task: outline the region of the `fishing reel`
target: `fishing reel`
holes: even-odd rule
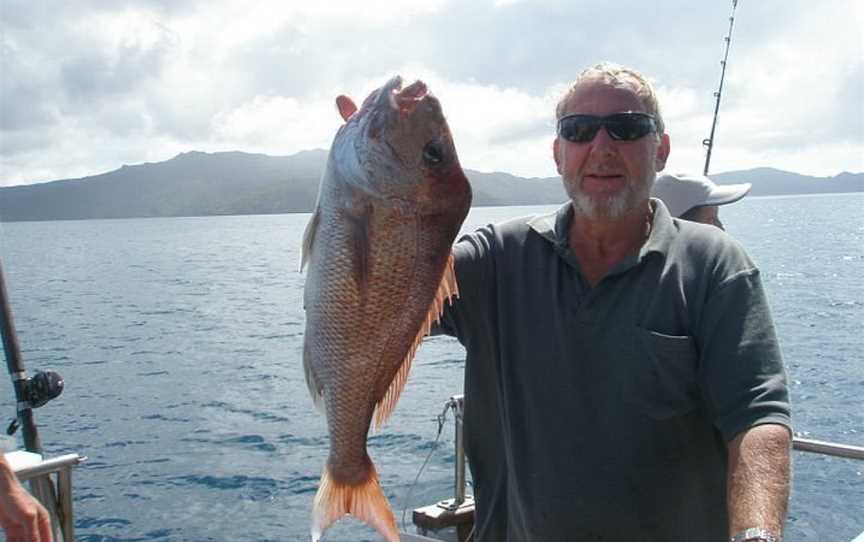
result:
[[[24,400],[30,403],[30,408],[37,408],[44,405],[61,394],[64,388],[64,381],[61,375],[54,371],[37,371],[33,376],[24,381]]]
[[[22,407],[27,408],[37,408],[44,405],[61,394],[64,388],[64,381],[61,375],[54,371],[38,371],[31,377],[27,378],[21,383],[22,387],[22,401],[24,405],[19,405],[19,411]],[[14,434],[18,427],[18,420],[16,417],[7,429],[7,434],[10,435]]]

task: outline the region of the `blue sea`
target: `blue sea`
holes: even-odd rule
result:
[[[301,235],[309,215],[287,215],[40,222],[0,224],[0,251],[27,371],[50,368],[61,372],[67,386],[62,396],[34,413],[48,455],[77,452],[90,458],[74,472],[77,541],[265,541],[308,540],[309,512],[328,446],[324,418],[312,408],[301,369],[303,275],[297,272]],[[795,431],[808,437],[864,446],[864,193],[835,195],[748,198],[722,209],[722,219],[763,270],[793,390]],[[406,389],[390,423],[370,440],[370,451],[397,516],[409,509],[451,496],[454,459],[452,417],[438,439],[437,417],[448,397],[462,391],[463,349],[450,338],[433,338],[421,348]],[[848,541],[864,530],[864,462],[795,452],[792,500],[785,541]],[[551,209],[547,207],[473,208],[465,228]],[[349,518],[328,531],[328,541],[378,540],[373,531]],[[15,409],[11,384],[6,378],[0,386],[0,405],[10,420]],[[432,455],[414,486],[420,466]]]

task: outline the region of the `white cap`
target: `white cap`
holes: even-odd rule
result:
[[[745,196],[753,186],[749,183],[725,185],[718,185],[703,175],[689,174],[665,174],[657,177],[650,196],[661,199],[673,217],[679,217],[694,207],[723,205],[737,201]]]

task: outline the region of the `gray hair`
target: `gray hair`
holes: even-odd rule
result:
[[[574,94],[581,83],[590,80],[600,80],[615,87],[632,89],[641,101],[646,112],[654,116],[657,124],[657,137],[661,136],[665,130],[665,126],[656,93],[653,86],[642,74],[631,68],[612,63],[603,62],[586,69],[580,73],[556,106],[556,120],[564,116],[567,103]]]

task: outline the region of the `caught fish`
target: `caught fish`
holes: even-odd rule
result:
[[[404,88],[398,75],[370,94],[359,110],[351,99],[341,95],[335,102],[345,122],[335,136],[320,186],[316,207],[305,232],[301,266],[309,264],[303,299],[307,320],[304,341],[304,365],[306,380],[315,403],[325,411],[331,447],[313,505],[311,536],[317,542],[329,525],[347,513],[374,527],[388,542],[399,541],[395,520],[365,446],[372,419],[379,427],[392,412],[406,381],[415,351],[448,300],[458,294],[450,248],[470,207],[471,190],[460,164],[439,102],[420,80]]]

